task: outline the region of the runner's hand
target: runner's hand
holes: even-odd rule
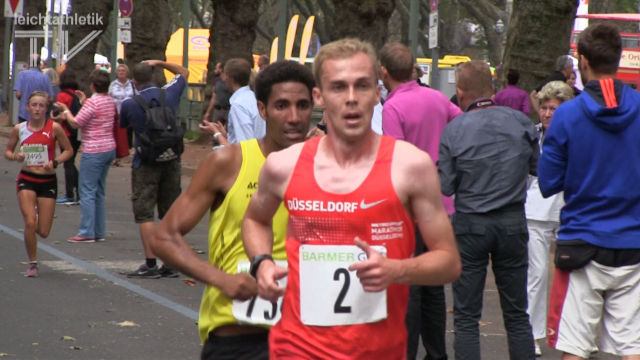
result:
[[[388,259],[370,247],[370,245],[356,237],[355,244],[363,250],[367,256],[367,260],[354,263],[349,267],[349,271],[356,271],[356,274],[366,292],[378,292],[383,291],[394,282],[395,276],[395,269],[393,265],[394,260]]]
[[[277,282],[278,280],[282,279],[288,275],[288,270],[278,266],[274,263],[270,261],[263,261],[260,265],[257,272],[258,286],[258,293],[261,298],[273,302],[277,302],[280,297],[284,295],[285,288],[279,286]]]
[[[63,103],[60,102],[56,102],[52,105],[57,108],[60,113],[64,112],[64,111],[68,110],[68,107]],[[58,115],[61,116],[62,116],[62,114]]]
[[[147,60],[143,62],[145,62],[151,67],[153,68],[157,66],[163,66],[161,65],[165,62],[161,60]]]
[[[50,171],[48,170],[52,170],[54,169],[53,164],[54,163],[50,160],[51,161],[46,162],[43,167],[44,169],[45,170]]]
[[[24,162],[25,158],[25,154],[23,153],[19,153],[15,154],[15,161],[20,162]]]
[[[220,291],[228,298],[234,300],[240,300],[244,301],[258,294],[256,281],[250,275],[246,274],[238,274],[236,275],[228,275],[224,285],[220,286]]]

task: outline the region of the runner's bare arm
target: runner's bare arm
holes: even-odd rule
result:
[[[19,139],[19,125],[15,125],[12,129],[9,140],[5,152],[5,158],[9,160],[18,161],[24,161],[24,154],[20,153],[15,153],[15,148],[18,143]]]
[[[416,285],[439,285],[451,282],[458,278],[461,270],[460,260],[449,218],[442,204],[439,182],[436,169],[428,154],[419,150],[409,143],[397,142],[393,157],[392,176],[394,187],[416,221],[422,236],[429,251],[418,257],[400,260],[386,258],[371,248],[369,244],[356,237],[355,242],[367,255],[367,260],[352,264],[348,270],[355,271],[366,292],[376,292],[384,290],[393,283]]]
[[[402,261],[397,282],[405,284],[436,285],[453,282],[459,277],[461,270],[460,258],[450,220],[443,206],[437,170],[428,154],[411,147],[394,155],[394,161],[398,158],[405,159],[403,169],[399,174],[403,174],[402,186],[406,188],[411,211],[426,245],[429,251],[420,256]],[[400,144],[405,148],[409,144]]]
[[[212,152],[202,162],[198,168],[188,188],[173,204],[156,230],[151,244],[152,250],[158,257],[180,271],[202,282],[219,288],[226,297],[233,299],[246,299],[257,294],[256,282],[246,274],[235,275],[227,274],[196,255],[187,242],[184,236],[192,230],[212,206],[217,196],[223,189],[224,181],[230,177],[237,175],[238,167],[233,163],[236,152],[240,150],[239,145],[227,147],[218,151]]]

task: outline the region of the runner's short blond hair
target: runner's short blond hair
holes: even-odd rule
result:
[[[375,49],[373,47],[370,43],[352,38],[348,38],[329,43],[329,44],[322,46],[320,50],[314,59],[313,72],[317,87],[321,88],[322,67],[325,60],[330,59],[345,59],[350,58],[359,53],[363,53],[368,56],[371,62],[374,72],[375,79],[378,80],[378,61]]]

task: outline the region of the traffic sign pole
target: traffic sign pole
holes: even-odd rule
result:
[[[112,23],[113,31],[112,36],[112,40],[111,57],[110,55],[111,63],[111,71],[110,76],[111,82],[115,80],[117,76],[117,58],[118,38],[118,34],[119,28],[118,30],[119,7],[119,0],[114,0],[113,14]]]
[[[285,54],[286,43],[287,31],[287,23],[288,21],[287,16],[287,12],[288,0],[280,0],[280,7],[278,17],[279,26],[278,39],[278,60],[284,60]]]
[[[432,60],[431,77],[430,86],[434,89],[439,90],[439,48],[438,39],[439,27],[438,8],[439,0],[430,0],[430,6],[431,12],[430,16],[429,33],[429,46],[431,49]]]

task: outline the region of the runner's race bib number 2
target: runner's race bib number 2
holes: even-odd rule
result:
[[[279,298],[277,303],[271,302],[261,298],[257,296],[245,301],[233,300],[232,312],[239,324],[262,325],[268,325],[273,326],[279,321],[282,315],[281,311],[282,307],[283,297]],[[237,273],[249,273],[250,264],[247,260],[238,262]],[[274,262],[281,267],[287,268],[288,264],[287,261],[277,260]],[[287,284],[287,277],[278,281],[279,286],[286,288]]]
[[[386,290],[381,292],[365,292],[355,272],[349,272],[348,267],[353,263],[366,260],[366,255],[363,250],[354,245],[301,245],[299,251],[300,275],[300,292],[301,320],[305,325],[324,326],[351,325],[376,322],[387,318],[387,303]],[[386,257],[386,248],[382,246],[371,247]]]
[[[25,162],[27,166],[39,167],[43,166],[49,161],[48,156],[48,149],[47,145],[25,145],[21,147],[21,151],[25,156]]]

